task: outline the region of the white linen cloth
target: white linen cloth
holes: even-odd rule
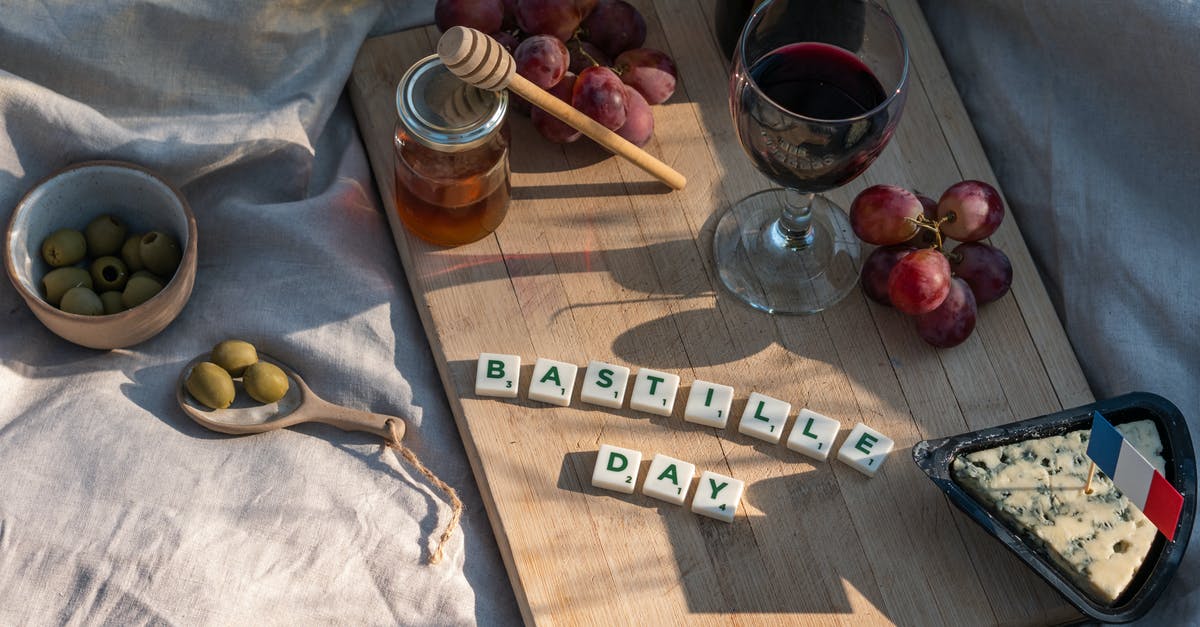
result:
[[[5,221],[22,193],[58,167],[94,158],[117,158],[149,166],[182,188],[196,215],[199,231],[199,266],[194,294],[180,317],[160,335],[132,349],[102,352],[75,347],[53,336],[35,319],[6,280],[0,294],[0,625],[513,624],[520,619],[377,197],[350,107],[340,97],[361,43],[367,36],[430,21],[432,3],[298,0],[287,2],[137,0],[32,2],[0,0],[0,218]],[[174,387],[183,365],[225,337],[244,337],[298,370],[318,394],[330,401],[408,418],[407,444],[466,500],[467,514],[439,566],[424,565],[451,510],[444,496],[374,437],[317,425],[241,438],[213,435],[192,422],[175,406]]]
[[[510,624],[520,620],[378,201],[349,107],[339,96],[363,38],[431,20],[432,0],[296,0],[273,3],[167,0],[0,0],[0,222],[27,188],[62,165],[93,158],[118,158],[145,164],[183,188],[198,218],[201,263],[192,302],[162,335],[131,349],[105,353],[73,347],[45,331],[6,282],[0,291],[0,624]],[[1198,428],[1200,353],[1194,322],[1200,315],[1200,212],[1196,211],[1200,81],[1197,4],[1157,0],[1135,3],[921,1],[1094,390],[1101,398],[1140,388],[1172,398]],[[182,364],[229,336],[245,337],[299,370],[318,393],[335,402],[408,418],[407,443],[465,498],[468,511],[442,565],[423,565],[450,510],[442,496],[373,437],[314,425],[245,439],[211,435],[174,408],[174,386]],[[1146,624],[1194,624],[1200,620],[1199,555],[1196,548]]]

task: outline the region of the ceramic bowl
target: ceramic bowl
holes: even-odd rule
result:
[[[73,343],[90,348],[109,349],[133,346],[158,334],[176,318],[187,302],[193,289],[197,264],[197,225],[189,206],[179,191],[155,173],[134,164],[112,161],[92,161],[68,166],[37,184],[18,203],[12,213],[5,236],[6,245],[5,266],[9,279],[38,319],[52,332]],[[46,301],[42,294],[41,280],[51,268],[42,258],[40,247],[46,236],[61,228],[83,229],[91,220],[105,214],[111,214],[127,223],[130,234],[157,230],[171,235],[179,242],[183,253],[180,265],[161,292],[134,308],[113,315],[87,316],[63,312]]]

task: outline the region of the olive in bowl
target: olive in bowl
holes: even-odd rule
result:
[[[195,218],[183,196],[160,176],[137,165],[114,161],[92,161],[66,167],[34,186],[15,206],[5,234],[5,268],[10,281],[37,318],[52,332],[78,345],[100,349],[127,347],[145,341],[163,330],[178,316],[190,297],[194,285],[197,262],[197,230]],[[114,290],[127,272],[126,292],[135,275],[126,263],[124,271],[115,263],[127,238],[121,227],[130,234],[158,232],[168,236],[178,244],[179,262],[171,277],[161,277],[161,289],[139,291],[132,307],[116,313],[105,313],[115,309],[115,297],[108,296],[109,308],[101,307],[97,316],[65,311],[48,301],[51,286],[42,282],[54,268],[43,255],[43,244],[53,234],[66,228],[84,232],[92,223],[91,243],[102,242],[95,257],[110,256],[96,271],[102,283],[97,285],[87,267],[79,274],[58,273],[53,284],[61,303],[76,277],[88,276],[89,289],[98,295]],[[89,296],[78,293],[69,301],[78,311],[95,312],[96,301]],[[120,225],[95,221],[108,215],[119,217]],[[77,237],[64,238],[65,243],[75,247]],[[66,258],[75,256],[72,248]]]

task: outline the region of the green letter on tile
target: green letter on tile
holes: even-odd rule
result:
[[[551,366],[543,377],[539,381],[539,383],[544,383],[551,380],[553,381],[555,385],[561,387],[561,383],[558,371],[556,366]]]
[[[665,379],[658,377],[648,375],[647,378],[651,383],[649,392],[650,396],[655,394],[657,384],[662,382],[666,380]]]
[[[497,360],[488,360],[487,365],[486,377],[490,379],[501,379],[505,377],[504,368],[504,362]]]
[[[604,388],[610,388],[613,384],[612,376],[614,371],[607,369],[603,369],[598,372],[598,386]]]
[[[675,464],[669,464],[657,478],[659,481],[665,478],[669,478],[673,484],[678,485],[677,468]]]
[[[810,437],[814,439],[818,439],[818,435],[810,433],[810,430],[816,420],[810,416],[802,432],[803,435]]]
[[[755,412],[754,418],[764,421],[770,422],[771,418],[765,417],[761,414],[762,409],[766,406],[764,401],[760,401],[757,408]]]
[[[715,500],[721,490],[728,486],[728,483],[722,483],[718,486],[714,480],[710,478],[710,487],[712,491],[712,495],[711,498]]]
[[[868,433],[864,433],[856,444],[855,448],[865,454],[870,454],[871,448],[878,440],[878,438]]]
[[[607,470],[614,472],[619,472],[625,470],[628,464],[628,459],[622,454],[615,452],[611,452],[610,455],[607,466]],[[619,459],[619,466],[617,465]]]

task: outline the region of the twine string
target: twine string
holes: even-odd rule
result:
[[[400,435],[395,419],[386,422],[392,438],[385,440],[387,446],[396,451],[406,460],[423,476],[446,495],[452,507],[452,513],[441,534],[436,547],[429,555],[428,564],[439,564],[444,557],[444,547],[450,539],[459,522],[463,512],[463,504],[454,489],[439,478],[422,463],[413,452],[402,444]]]

